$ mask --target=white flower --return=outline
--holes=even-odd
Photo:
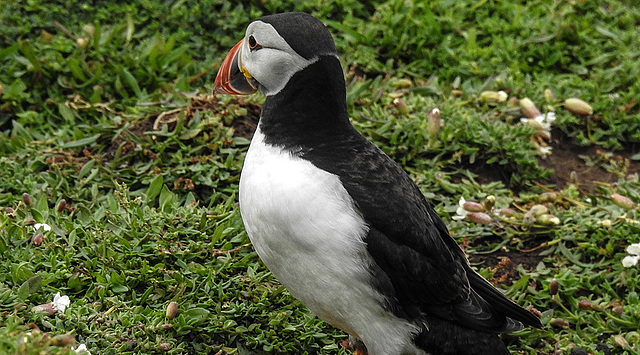
[[[69,297],[65,295],[61,296],[59,291],[54,297],[52,304],[55,309],[60,312],[64,312],[66,308],[66,307],[70,305],[70,301]]]
[[[459,206],[456,211],[456,216],[453,216],[452,219],[457,220],[461,220],[465,219],[468,212],[463,207],[466,202],[464,198],[462,196],[459,201]]]
[[[37,223],[33,225],[33,227],[37,232],[41,227],[43,231],[49,231],[51,230],[51,226],[45,223]]]
[[[556,119],[555,112],[547,112],[547,113],[538,115],[534,118],[521,118],[521,122],[535,129],[537,133],[533,137],[533,141],[539,156],[545,158],[552,153],[552,148],[548,146],[545,142],[551,140],[551,125]]]
[[[547,112],[544,116],[546,124],[547,122],[550,126],[556,119],[555,112],[551,112],[553,111],[549,112]]]
[[[547,112],[536,117],[532,119],[526,118],[521,118],[521,122],[529,125],[535,129],[546,138],[550,138],[551,125],[556,119],[555,112]]]
[[[90,351],[87,348],[85,344],[81,344],[75,349],[71,348],[77,353],[75,354],[84,354],[91,355]]]
[[[638,256],[639,254],[640,256],[640,243],[633,243],[626,248],[627,253]]]
[[[536,144],[536,150],[538,154],[539,155],[544,158],[552,154],[552,147],[546,146],[541,146]]]
[[[629,255],[624,258],[623,257],[622,263],[625,268],[629,268],[635,266],[638,262],[640,258],[640,256],[636,255]]]
[[[640,258],[640,243],[634,243],[627,246],[626,250],[630,255],[626,256],[622,261],[623,266],[627,268],[635,266],[639,262]]]

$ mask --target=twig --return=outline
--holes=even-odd
[[[77,37],[68,29],[63,25],[57,21],[54,21],[55,26],[62,31],[62,32],[73,40],[76,41],[77,39]]]
[[[548,247],[558,243],[560,240],[558,239],[547,242],[544,242],[539,245],[539,246],[529,249],[521,249],[518,251],[522,252],[527,253],[535,251],[539,249]]]
[[[589,205],[584,204],[569,197],[563,194],[559,193],[560,196],[564,199],[580,207],[586,208]],[[534,182],[535,185],[547,191],[548,192],[555,192],[555,191],[537,182]]]
[[[386,123],[387,121],[380,120],[376,120],[372,118],[371,118],[363,113],[360,112],[359,115],[364,119],[371,122],[378,123]]]
[[[90,274],[74,265],[73,267],[79,272],[89,277],[91,277],[91,275]]]
[[[178,115],[175,115],[178,113],[183,109],[181,108],[177,108],[179,109],[175,109],[168,111],[163,112],[158,115],[154,122],[153,126],[153,130],[156,131],[160,130],[160,126],[163,124],[167,124],[176,122],[178,119]]]
[[[221,255],[223,255],[238,251],[242,250],[242,249],[251,245],[251,243],[246,243],[248,244],[244,244],[236,248],[228,250],[223,250],[215,249],[214,252],[214,256]]]

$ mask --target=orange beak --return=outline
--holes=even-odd
[[[215,79],[214,88],[214,93],[221,93],[237,95],[246,95],[255,92],[256,90],[249,82],[247,77],[243,73],[238,62],[238,58],[241,46],[244,40],[240,40],[229,52],[223,61]]]

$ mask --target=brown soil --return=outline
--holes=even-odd
[[[494,277],[491,281],[496,284],[501,283],[506,285],[510,285],[517,281],[520,277],[517,269],[520,264],[526,270],[533,270],[545,258],[538,253],[542,250],[539,250],[529,252],[505,250],[500,250],[490,254],[476,254],[470,255],[470,262],[475,265],[481,268],[491,268],[494,273]]]
[[[234,128],[234,132],[235,136],[242,137],[251,140],[256,129],[259,120],[261,109],[259,105],[253,104],[243,106],[248,109],[247,115],[242,118],[244,119],[235,119],[232,123],[232,127]]]
[[[601,148],[592,146],[584,147],[578,146],[572,143],[572,139],[558,129],[553,129],[551,145],[553,150],[551,155],[545,159],[540,159],[540,165],[555,172],[542,183],[554,185],[561,190],[573,181],[585,193],[593,193],[597,185],[596,182],[612,183],[617,181],[620,177],[624,177],[630,174],[640,173],[640,162],[631,160],[630,157],[640,151],[640,147],[633,145],[622,151],[609,152]],[[589,166],[586,159],[597,164]]]
[[[597,182],[613,183],[630,174],[640,174],[640,162],[631,160],[631,156],[638,153],[640,149],[637,145],[628,147],[624,151],[608,152],[601,148],[592,146],[586,147],[575,145],[570,137],[558,129],[553,129],[550,145],[553,149],[551,155],[539,161],[542,166],[554,172],[541,184],[553,186],[557,190],[565,188],[572,183],[576,184],[582,193],[591,194],[596,193]],[[522,265],[527,270],[532,270],[545,258],[539,255],[539,251],[526,252],[520,251],[501,250],[484,256],[479,254],[470,255],[471,262],[481,267],[488,267],[495,268],[495,274],[493,282],[511,284],[519,279],[518,265]],[[480,181],[493,181],[500,180],[505,181],[505,177],[498,175],[495,168],[488,166],[473,171],[480,177]],[[503,258],[508,258],[509,262],[505,263]]]

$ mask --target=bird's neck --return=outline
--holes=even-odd
[[[311,148],[315,145],[321,144],[353,130],[348,117],[346,103],[346,91],[344,77],[340,63],[336,56],[321,56],[317,61],[292,76],[285,88],[278,93],[267,97],[263,106],[260,124],[260,128],[265,136],[265,141],[270,144],[279,145],[289,149]]]

